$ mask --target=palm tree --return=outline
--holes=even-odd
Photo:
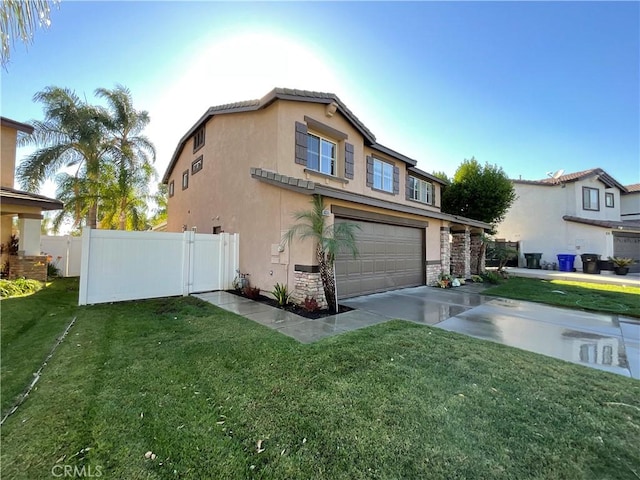
[[[35,30],[39,27],[48,27],[50,24],[50,16],[51,4],[58,4],[60,0],[55,0],[51,1],[47,0],[3,0],[0,4],[0,33],[2,45],[1,56],[1,61],[3,68],[9,63],[11,47],[15,40],[18,39],[28,45],[32,43]]]
[[[86,213],[86,222],[89,227],[96,228],[97,220],[99,178],[102,165],[106,162],[109,145],[104,142],[104,127],[106,120],[103,111],[84,102],[71,90],[58,87],[48,87],[34,95],[34,101],[44,103],[44,121],[31,121],[34,131],[32,135],[23,137],[20,141],[20,145],[34,144],[41,147],[24,160],[18,168],[17,177],[23,188],[35,192],[46,179],[52,178],[64,167],[76,167],[75,177],[84,183],[85,195],[77,200],[84,203],[77,209]]]
[[[312,199],[312,210],[296,212],[293,216],[297,222],[284,234],[283,241],[290,244],[296,236],[301,239],[310,239],[316,243],[316,255],[326,300],[329,306],[335,308],[336,314],[338,309],[334,271],[335,258],[338,253],[345,250],[353,254],[354,258],[358,255],[356,243],[355,229],[360,229],[358,225],[351,223],[326,224],[326,218],[323,213],[324,209],[324,202],[322,196],[314,195]]]
[[[103,110],[106,126],[107,141],[110,156],[116,167],[112,177],[114,181],[105,183],[110,187],[105,192],[103,208],[108,208],[104,215],[111,218],[116,214],[118,218],[118,228],[122,230],[129,228],[144,228],[141,213],[148,197],[149,182],[157,176],[152,164],[155,160],[155,147],[142,132],[150,121],[148,112],[135,110],[130,90],[118,84],[113,90],[102,88],[96,90],[95,95],[106,100],[107,108]]]

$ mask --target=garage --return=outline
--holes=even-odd
[[[614,256],[619,257],[633,258],[637,262],[629,267],[629,271],[635,273],[640,273],[640,246],[640,234],[627,232],[614,232]]]
[[[425,222],[422,226],[402,224],[404,219],[397,219],[397,224],[336,217],[335,223],[348,222],[357,224],[361,229],[356,232],[359,255],[354,259],[351,254],[341,253],[336,259],[336,274],[338,297],[344,298],[425,284]]]

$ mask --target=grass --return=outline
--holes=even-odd
[[[395,320],[307,345],[193,298],[172,298],[77,308],[77,321],[27,402],[2,426],[2,478],[51,478],[54,466],[70,465],[107,478],[147,479],[256,478],[266,479],[455,478],[635,478],[640,474],[640,382],[631,379],[440,330]],[[25,307],[3,302],[3,317]],[[19,301],[38,303],[46,291]],[[64,280],[53,283],[64,292]],[[148,450],[158,457],[146,460]]]
[[[0,404],[3,414],[13,404],[17,397],[31,380],[33,375],[49,353],[56,340],[73,317],[78,296],[78,279],[68,279],[53,282],[47,287],[27,297],[22,297],[3,299],[0,304],[2,311],[2,321],[0,327],[0,367],[2,386],[0,393]]]
[[[556,280],[545,280],[517,277],[512,277],[500,285],[484,290],[483,294],[528,301],[544,303],[551,305],[636,317],[640,317],[640,288],[636,287]]]

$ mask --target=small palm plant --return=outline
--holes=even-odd
[[[636,261],[632,258],[620,257],[608,257],[609,261],[613,262],[616,267],[628,267],[634,264],[635,262]]]
[[[276,283],[271,293],[274,297],[280,308],[285,307],[289,302],[290,294],[288,290],[287,285],[285,284]]]
[[[349,222],[327,225],[324,213],[324,202],[322,196],[314,195],[312,199],[312,209],[294,213],[294,217],[297,222],[283,236],[283,243],[291,243],[295,237],[302,239],[312,239],[316,245],[316,255],[326,300],[329,306],[335,308],[336,314],[338,310],[334,270],[335,256],[343,250],[352,253],[354,258],[358,255],[355,232],[360,226]]]

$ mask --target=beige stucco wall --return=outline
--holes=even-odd
[[[296,241],[281,252],[277,251],[283,234],[294,223],[293,212],[310,209],[311,196],[289,191],[251,178],[250,168],[255,167],[294,177],[306,179],[344,190],[416,207],[422,204],[405,200],[406,164],[381,154],[376,154],[400,167],[400,193],[396,195],[377,192],[366,186],[365,157],[373,152],[366,148],[359,132],[339,113],[330,118],[326,116],[324,105],[300,102],[278,101],[261,111],[217,115],[206,123],[205,145],[194,154],[192,139],[187,142],[169,178],[174,184],[174,196],[169,198],[167,231],[181,231],[184,224],[189,229],[196,227],[199,233],[211,233],[214,226],[220,226],[224,232],[240,233],[240,271],[250,274],[250,282],[264,290],[271,290],[276,282],[286,283],[293,289],[294,265],[316,265],[312,243]],[[354,144],[354,178],[346,183],[306,172],[304,167],[295,163],[295,121],[303,122],[306,115],[348,135],[347,142]],[[425,260],[440,260],[439,230],[443,222],[431,218],[427,229]],[[332,204],[423,221],[424,217],[357,205],[348,202],[326,199],[326,208],[330,209]],[[344,144],[339,144],[337,172],[344,173]],[[203,169],[191,175],[191,162],[203,155]],[[189,169],[189,187],[184,191],[181,186],[182,173]],[[326,219],[332,224],[333,215]]]
[[[17,130],[3,126],[2,126],[0,135],[0,186],[14,188],[14,175],[16,151],[17,134]]]
[[[628,194],[622,195],[620,200],[621,210],[621,220],[640,220],[640,192],[634,192]]]
[[[603,220],[615,220],[609,216],[615,212],[619,212],[619,208],[604,208],[604,185],[600,182],[594,183],[586,181],[553,186],[546,186],[514,183],[517,199],[498,228],[495,237],[511,241],[519,241],[521,253],[543,253],[542,262],[557,262],[557,254],[577,254],[575,268],[581,268],[582,264],[579,255],[586,253],[600,254],[603,258],[613,254],[613,239],[610,230],[563,220],[564,215]],[[582,210],[582,185],[601,189],[600,198],[600,213]],[[619,205],[619,193],[615,200],[615,205]],[[525,265],[524,257],[520,257],[520,264]]]

